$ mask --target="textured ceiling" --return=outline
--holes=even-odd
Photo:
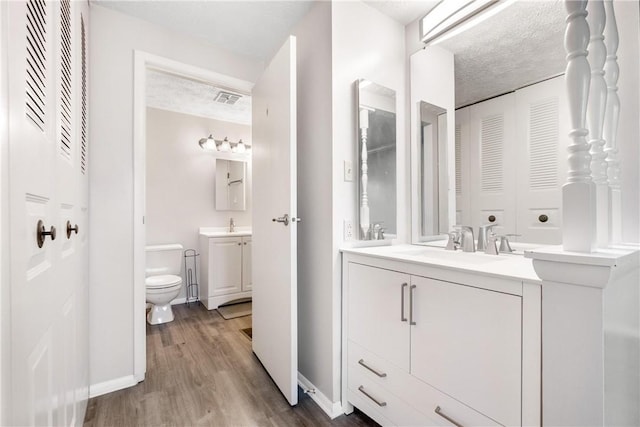
[[[157,71],[149,70],[147,74],[146,97],[147,106],[160,109],[246,125],[251,125],[251,96],[243,96],[233,105],[222,104],[213,101],[217,94],[222,90],[229,92],[228,90],[214,87],[205,83]]]
[[[440,43],[439,46],[455,53],[455,62],[456,106],[459,107],[502,94],[562,73],[566,67],[564,45],[565,13],[562,1],[555,0],[537,1],[524,1],[520,0],[494,16],[458,35]]]
[[[155,1],[141,0],[115,1],[109,0],[93,0],[94,4],[101,5],[193,37],[201,38],[235,53],[265,61],[269,55],[273,54],[289,34],[291,28],[310,8],[313,2],[304,0],[286,1]]]
[[[384,14],[395,20],[403,25],[406,25],[423,16],[441,0],[363,0],[363,2],[377,9]]]

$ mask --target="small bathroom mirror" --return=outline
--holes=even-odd
[[[246,209],[246,162],[233,160],[220,159],[216,159],[215,205],[216,210],[223,211],[242,211]]]
[[[442,199],[441,194],[446,194],[447,189],[446,182],[446,174],[442,173],[440,165],[446,165],[447,127],[447,111],[443,108],[420,100],[418,107],[419,117],[419,124],[417,154],[419,161],[418,181],[419,207],[418,213],[419,217],[419,236],[421,241],[425,240],[431,236],[447,233],[448,228],[446,198]]]
[[[395,238],[396,232],[396,91],[364,79],[356,81],[357,93],[358,166],[359,186],[358,196],[359,216],[359,237],[363,240],[373,240]]]

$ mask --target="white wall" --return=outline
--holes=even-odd
[[[408,135],[406,131],[405,77],[406,73],[404,27],[370,6],[360,2],[334,2],[332,8],[332,64],[333,80],[332,85],[333,107],[332,115],[333,137],[333,273],[334,328],[333,389],[331,396],[336,400],[340,397],[340,328],[341,257],[338,249],[343,245],[343,221],[348,218],[356,223],[358,214],[357,191],[357,182],[344,182],[343,161],[348,160],[357,168],[356,105],[354,83],[357,79],[365,78],[396,91],[397,119],[396,137],[397,145],[397,242],[407,242],[409,234],[408,212],[409,208],[409,172]]]
[[[11,339],[10,320],[10,260],[8,232],[9,228],[9,191],[8,178],[9,174],[8,153],[8,90],[7,69],[8,51],[6,31],[6,11],[7,3],[3,1],[0,5],[0,425],[7,425],[10,411],[8,394],[11,390],[10,355],[8,343]]]
[[[186,37],[151,24],[96,5],[91,3],[90,51],[90,131],[91,155],[89,159],[90,193],[90,231],[91,235],[90,254],[90,382],[92,386],[109,381],[121,379],[133,375],[134,356],[133,319],[133,66],[134,50],[140,50],[245,80],[255,81],[263,68],[263,63],[242,57],[192,38]]]
[[[197,141],[212,132],[221,137],[227,136],[230,141],[251,140],[251,126],[188,115],[154,108],[147,108],[146,181],[146,244],[181,243],[185,249],[194,249],[198,252],[198,228],[203,227],[225,227],[229,225],[229,219],[234,218],[236,226],[251,226],[251,182],[250,163],[247,163],[246,211],[218,211],[215,207],[215,183],[216,161],[213,153],[203,151]],[[178,298],[186,296],[184,287]]]
[[[302,220],[298,227],[298,371],[316,386],[319,391],[333,401],[339,400],[340,396],[333,391],[335,350],[333,340],[333,276],[332,205],[332,124],[331,115],[332,105],[331,82],[331,10],[333,6],[331,2],[318,2],[294,28],[292,32],[297,37],[297,72],[298,82],[297,108],[298,120],[297,133],[298,213]]]
[[[619,158],[621,162],[622,200],[623,219],[622,227],[624,241],[640,243],[640,64],[640,7],[637,1],[615,0],[614,5],[620,38],[620,42],[617,54],[620,68],[619,87],[618,93],[621,105],[618,135]]]

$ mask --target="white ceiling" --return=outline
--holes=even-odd
[[[561,0],[518,0],[501,13],[486,20],[479,25],[440,44],[455,54],[456,76],[456,106],[466,105],[504,93],[563,72],[566,64],[563,43],[566,16]],[[199,1],[93,0],[97,4],[102,5],[185,34],[202,39],[233,52],[263,61],[274,52],[300,18],[309,10],[314,2],[305,0],[273,1]],[[439,0],[362,0],[367,4],[404,25],[424,16]],[[164,101],[173,104],[164,108],[176,110],[181,96],[189,92],[177,90],[170,91],[173,97]],[[193,114],[212,117],[206,109]],[[166,78],[157,88],[168,88],[169,82]],[[188,104],[190,100],[182,99]],[[161,102],[156,98],[153,102]]]

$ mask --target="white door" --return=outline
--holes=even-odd
[[[568,107],[566,101],[564,77],[558,77],[515,91],[516,101],[517,135],[517,186],[517,232],[522,235],[521,241],[533,243],[558,244],[562,242],[561,224],[562,186],[565,181],[566,144],[561,143],[569,132]]]
[[[88,391],[88,337],[86,327],[88,317],[86,217],[87,194],[86,155],[86,92],[81,87],[82,78],[86,76],[86,46],[81,39],[86,34],[80,22],[87,10],[84,4],[66,0],[55,2],[30,0],[8,3],[8,27],[9,169],[11,292],[11,425],[75,425],[82,422]],[[67,235],[67,220],[74,231]]]
[[[252,262],[251,258],[252,252],[252,242],[251,237],[242,237],[243,244],[242,263],[242,292],[252,291]]]
[[[252,90],[252,105],[253,193],[253,233],[252,237],[253,285],[253,351],[291,405],[297,405],[297,277],[296,166],[296,39],[291,36],[273,58]],[[282,222],[272,221],[279,218]]]
[[[241,267],[242,263],[242,239],[234,237],[226,237],[209,239],[209,254],[213,267],[211,272],[213,287],[211,291],[211,296],[218,296],[241,292],[242,290],[242,279],[241,275],[242,271]]]
[[[515,112],[515,95],[508,94],[474,105],[470,107],[470,175],[475,178],[472,183],[470,196],[472,211],[471,224],[476,230],[478,226],[488,224],[498,224],[494,230],[496,234],[512,234],[516,233],[515,173]]]

